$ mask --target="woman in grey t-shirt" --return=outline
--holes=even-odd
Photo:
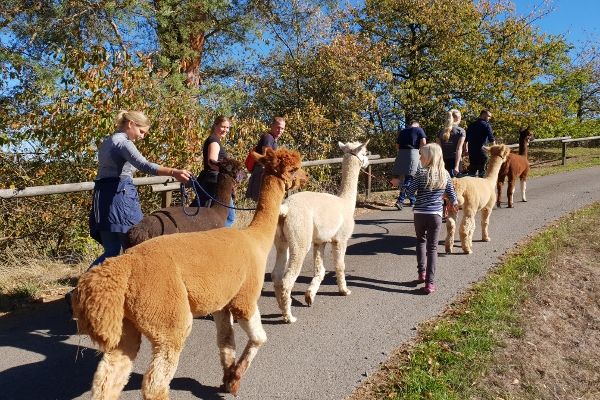
[[[130,111],[119,111],[116,120],[117,132],[103,139],[98,151],[98,168],[95,183],[92,208],[90,212],[90,235],[103,245],[104,252],[92,263],[92,267],[103,262],[105,258],[116,256],[124,250],[124,241],[125,235],[129,229],[143,218],[137,190],[133,183],[133,175],[137,169],[150,175],[171,176],[181,182],[187,182],[191,176],[190,172],[184,169],[179,169],[164,167],[146,160],[136,147],[134,142],[143,138],[148,132],[150,124],[149,120],[142,112]]]
[[[462,153],[466,135],[465,130],[459,126],[461,119],[461,115],[460,111],[456,109],[453,109],[448,112],[448,116],[446,124],[443,130],[438,134],[437,143],[441,146],[442,150],[445,169],[449,172],[451,177],[455,177],[460,173]]]

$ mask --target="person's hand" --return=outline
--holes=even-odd
[[[185,183],[186,183],[191,179],[192,173],[184,169],[173,169],[172,174],[173,177],[180,182]]]
[[[453,177],[458,177],[458,176],[460,172],[458,171],[460,170],[456,168],[454,169],[453,170]]]
[[[393,178],[390,180],[390,184],[394,187],[398,187],[400,181],[399,178]]]

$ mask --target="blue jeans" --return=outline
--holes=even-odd
[[[118,256],[120,254],[125,250],[124,242],[125,240],[126,234],[118,232],[100,231],[101,242],[104,249],[104,252],[90,265],[89,269],[90,269],[102,263],[106,258]]]
[[[406,197],[406,191],[410,185],[414,177],[410,175],[406,175],[404,178],[404,182],[400,187],[399,198],[398,196],[397,202],[401,204],[403,204],[404,201]],[[409,197],[410,204],[413,205],[416,201],[416,196],[414,195]]]
[[[230,227],[233,225],[235,217],[235,209],[233,208],[229,208],[227,218],[225,223],[225,227]],[[233,198],[231,198],[230,203],[230,207],[234,207],[234,203]]]

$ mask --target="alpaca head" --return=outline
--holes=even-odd
[[[245,168],[244,164],[234,159],[230,158],[224,158],[216,163],[219,168],[219,173],[230,177],[237,185],[243,181],[248,178],[248,175]]]
[[[485,150],[489,153],[491,157],[500,157],[504,161],[510,152],[510,148],[507,146],[503,144],[500,145],[496,145],[489,147],[484,147]]]
[[[350,156],[355,156],[360,160],[361,164],[361,168],[366,168],[369,163],[368,157],[367,146],[369,139],[364,144],[359,142],[350,142],[346,143],[338,142],[339,148],[343,151],[344,155],[348,154]]]
[[[520,130],[519,138],[519,142],[522,143],[530,143],[533,139],[534,141],[534,136],[529,127],[528,127],[521,131]]]
[[[300,154],[296,151],[292,151],[285,149],[272,150],[271,148],[267,147],[264,155],[259,154],[254,152],[253,155],[255,157],[256,161],[263,165],[265,170],[265,175],[274,175],[284,180],[286,189],[289,190],[295,188],[307,181],[307,175],[301,168],[301,159]]]

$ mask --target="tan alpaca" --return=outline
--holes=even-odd
[[[323,263],[323,254],[326,243],[331,243],[332,247],[333,262],[335,266],[338,289],[343,296],[352,293],[347,287],[344,272],[345,268],[344,258],[348,240],[353,232],[358,179],[360,170],[368,165],[366,143],[353,142],[345,144],[339,142],[339,147],[344,153],[342,165],[342,180],[339,196],[326,193],[302,192],[290,196],[281,206],[281,214],[275,239],[276,260],[272,275],[276,297],[286,323],[296,322],[296,318],[291,314],[291,291],[302,267],[303,262],[312,244],[314,261],[314,276],[305,295],[306,304],[311,305],[325,274]]]
[[[202,232],[172,234],[153,238],[130,249],[123,255],[108,259],[101,265],[83,274],[79,282],[74,300],[74,315],[81,333],[87,333],[104,353],[93,379],[92,399],[117,399],[129,377],[133,361],[139,349],[142,334],[148,338],[153,347],[153,357],[149,368],[143,377],[142,390],[144,399],[168,399],[170,383],[177,367],[180,353],[191,330],[193,318],[212,313],[217,327],[217,339],[223,371],[223,387],[234,395],[238,392],[240,381],[260,347],[266,340],[257,303],[263,284],[267,257],[272,246],[281,204],[286,190],[292,187],[296,175],[302,174],[299,153],[283,149],[274,151],[268,147],[264,156],[256,154],[257,161],[265,166],[265,175],[256,212],[249,227],[241,230],[225,228]],[[234,317],[250,338],[241,356],[236,363],[233,325]]]
[[[490,158],[484,178],[473,177],[455,178],[453,180],[459,206],[462,208],[463,214],[461,221],[460,232],[461,245],[464,253],[468,254],[472,253],[472,240],[475,227],[475,216],[477,212],[481,210],[481,219],[482,241],[490,241],[488,230],[490,216],[493,208],[496,202],[496,192],[495,192],[499,169],[511,150],[506,145],[495,145],[488,149],[490,154]],[[445,248],[447,253],[452,253],[453,249],[454,238],[457,214],[450,208],[446,224],[447,228],[447,235],[445,243]]]

